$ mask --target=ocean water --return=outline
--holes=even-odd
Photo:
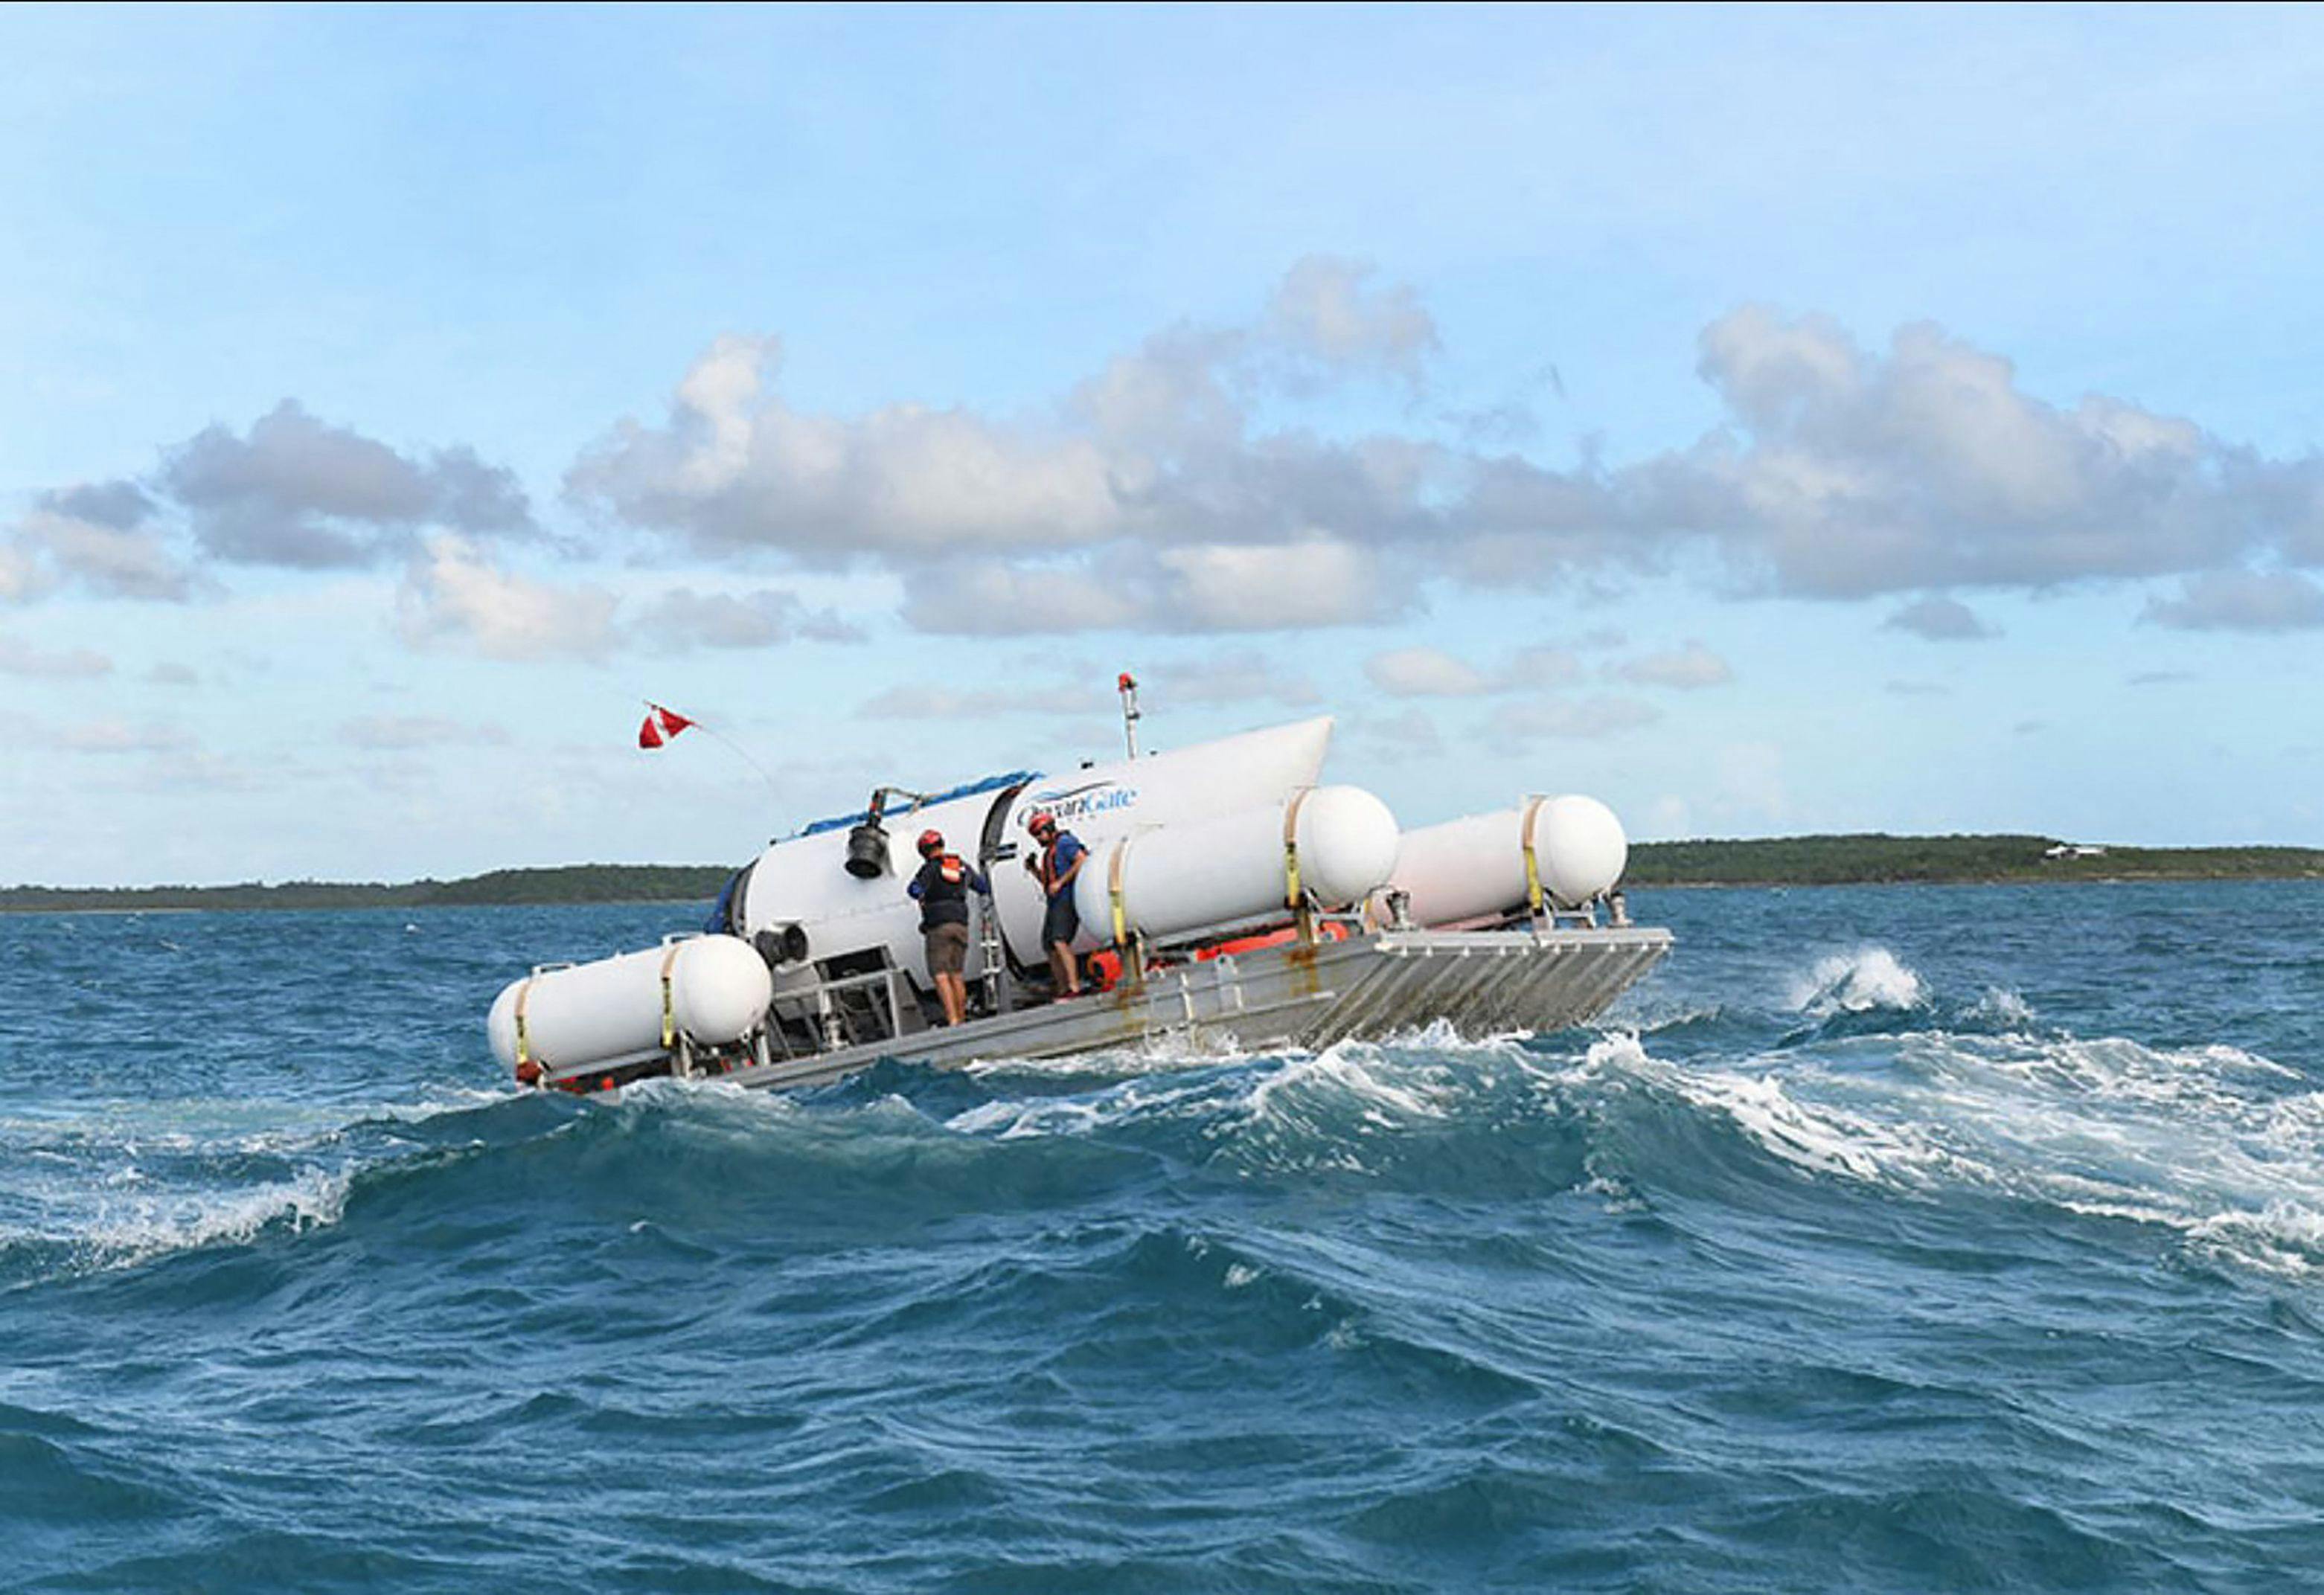
[[[660,1083],[588,1101],[512,1092],[482,1040],[484,1005],[526,963],[640,945],[691,917],[669,907],[0,919],[0,1588],[64,1590],[2292,1590],[2324,1583],[2324,883],[1637,893],[1639,917],[1678,932],[1679,952],[1598,1028],[1539,1037],[1415,1036],[1306,1056],[1119,1055],[946,1074],[896,1065],[794,1098]]]

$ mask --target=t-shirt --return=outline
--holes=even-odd
[[[1047,858],[1043,879],[1047,896],[1054,899],[1071,887],[1060,888],[1056,883],[1079,858],[1085,854],[1086,849],[1071,832],[1059,831]]]
[[[925,862],[907,889],[909,896],[922,903],[920,927],[924,931],[944,924],[968,924],[967,893],[972,888],[981,893],[990,892],[989,883],[983,874],[955,854],[943,854]],[[945,865],[950,864],[959,879],[946,880]]]

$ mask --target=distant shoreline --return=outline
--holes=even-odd
[[[2018,835],[1898,836],[1868,834],[1748,840],[1644,843],[1631,847],[1628,888],[1759,888],[1895,884],[1968,885],[2324,879],[2324,849],[2269,846],[2187,848],[2085,847],[2078,853],[2056,838]],[[458,880],[399,883],[299,881],[204,887],[67,888],[28,886],[0,888],[0,913],[125,913],[635,903],[707,903],[734,871],[729,865],[587,865],[499,871]]]

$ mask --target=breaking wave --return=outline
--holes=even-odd
[[[438,1181],[452,1203],[556,1200],[560,1185],[681,1194],[706,1180],[735,1197],[784,1189],[796,1209],[824,1210],[908,1168],[922,1197],[1015,1204],[1064,1176],[1107,1180],[1352,1178],[1449,1198],[1592,1186],[1652,1208],[1659,1193],[1752,1205],[1754,1183],[1787,1176],[1834,1180],[1915,1203],[1981,1195],[2168,1233],[2188,1255],[2282,1276],[2324,1270],[2324,1100],[2290,1066],[2227,1045],[2159,1049],[2121,1037],[2067,1038],[2012,1028],[1817,1037],[1719,1064],[1659,1056],[1655,1032],[1618,1028],[1574,1044],[1516,1037],[1470,1042],[1441,1031],[1286,1055],[1122,1053],[1040,1064],[996,1062],[957,1074],[891,1066],[797,1099],[711,1083],[657,1082],[585,1101],[493,1094],[203,1139],[184,1116],[112,1138],[32,1137],[0,1253],[35,1273],[134,1264],[163,1255],[326,1230],[393,1189],[400,1207]],[[1819,972],[1816,991],[1927,994],[1886,955]],[[2015,1027],[2028,1018],[2021,1000],[1987,993],[1977,1001]],[[1046,1162],[1070,1145],[1083,1149],[1072,1164]]]
[[[1830,955],[1819,960],[1809,972],[1793,981],[1786,1004],[1794,1010],[1817,1018],[1838,1012],[1858,1013],[1874,1010],[1909,1010],[1922,1005],[1925,993],[1921,978],[1884,947],[1868,946],[1849,954]]]

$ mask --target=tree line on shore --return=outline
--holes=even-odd
[[[2324,850],[2274,846],[2183,848],[2080,847],[2034,835],[1904,836],[1865,834],[1759,839],[1642,843],[1632,846],[1625,884],[1633,887],[1711,885],[1764,886],[2119,880],[2324,879]],[[0,888],[0,912],[301,909],[541,905],[634,901],[710,901],[732,872],[730,865],[586,865],[509,870],[449,880],[429,879],[406,883],[295,881],[197,887],[70,888],[32,886]]]

